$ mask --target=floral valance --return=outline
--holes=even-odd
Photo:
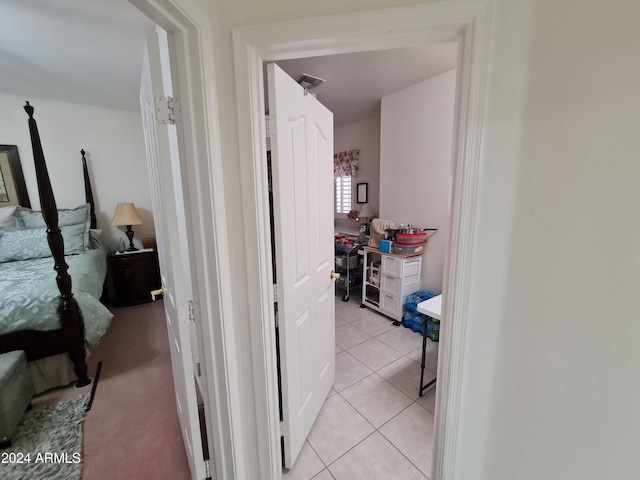
[[[345,151],[334,154],[334,177],[349,176],[357,176],[359,161],[359,149]]]

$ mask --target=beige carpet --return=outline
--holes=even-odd
[[[98,361],[104,362],[93,405],[84,422],[83,480],[143,479],[150,478],[179,480],[190,478],[188,464],[177,417],[167,333],[162,301],[143,305],[113,309],[115,316],[108,332],[89,358],[89,374],[94,376]],[[35,408],[50,405],[89,391],[90,387],[79,390],[69,388],[46,392],[32,401]]]

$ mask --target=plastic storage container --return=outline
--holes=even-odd
[[[398,254],[405,255],[409,255],[418,254],[422,253],[427,242],[423,241],[422,243],[406,244],[401,243],[397,241],[394,244],[394,252]]]
[[[399,243],[407,245],[412,244],[419,244],[426,243],[427,239],[427,232],[421,232],[419,233],[396,233],[395,237],[395,241]]]
[[[340,267],[351,269],[357,266],[358,259],[357,255],[343,255],[335,257],[335,266]]]

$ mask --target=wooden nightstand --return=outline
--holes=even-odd
[[[161,285],[157,253],[155,250],[132,253],[109,255],[109,264],[115,297],[114,302],[116,306],[128,306],[151,301],[150,291],[160,288]]]

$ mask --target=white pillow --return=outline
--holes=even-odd
[[[16,206],[10,206],[6,207],[0,207],[0,229],[12,229],[16,227],[16,219],[14,215],[15,209],[16,211]]]

